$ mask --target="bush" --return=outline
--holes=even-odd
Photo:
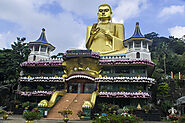
[[[34,111],[36,110],[29,112],[24,112],[22,117],[27,120],[40,120],[41,118],[41,114],[38,110]]]
[[[44,87],[43,87],[39,85],[37,86],[37,90],[41,91],[44,90]]]
[[[123,113],[120,115],[119,113],[118,115],[114,114],[109,114],[105,116],[101,116],[95,119],[95,122],[98,123],[140,123],[138,122],[142,121],[142,119],[137,117],[133,115],[131,115],[127,113]]]
[[[27,92],[31,89],[27,86],[25,86],[20,90]]]
[[[174,114],[171,115],[170,113],[169,118],[171,121],[178,120],[178,115]]]
[[[180,117],[179,117],[178,121],[180,122],[178,123],[185,123],[185,115],[184,115]]]
[[[163,112],[167,115],[168,113],[168,109],[170,109],[173,105],[170,101],[166,100],[161,103],[161,108]]]
[[[28,101],[23,103],[22,104],[22,108],[25,108],[30,106],[30,102]]]
[[[131,113],[133,113],[138,109],[136,107],[132,106],[130,106],[126,107],[130,110],[127,112]]]

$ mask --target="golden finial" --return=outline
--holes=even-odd
[[[45,30],[46,29],[42,28],[42,32],[45,32]]]
[[[136,27],[139,27],[139,22],[136,22]]]

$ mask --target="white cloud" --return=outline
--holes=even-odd
[[[113,10],[114,20],[118,21],[123,23],[123,20],[137,16],[142,10],[146,8],[147,4],[147,0],[116,0],[118,1],[112,0],[101,0],[103,1],[96,0],[90,1],[92,0],[51,0],[47,1],[41,0],[0,0],[0,19],[2,19],[13,23],[17,25],[18,29],[16,27],[17,32],[10,30],[12,34],[6,35],[1,35],[0,41],[2,45],[1,47],[5,47],[10,46],[10,42],[6,44],[3,40],[9,39],[8,40],[16,39],[17,35],[19,38],[19,32],[23,32],[25,34],[24,37],[26,37],[28,42],[36,40],[39,36],[42,28],[44,27],[46,30],[46,34],[48,41],[56,47],[55,53],[60,52],[64,52],[70,48],[84,48],[85,46],[86,31],[87,25],[83,18],[90,19],[94,20],[94,24],[96,21],[96,17],[99,5],[105,3],[109,4],[112,6],[117,7]],[[39,10],[42,5],[47,4],[52,4],[52,2],[56,2],[62,7],[62,12],[56,14],[52,14],[52,12],[43,12]]]
[[[102,4],[106,4],[104,3],[112,5],[117,4],[118,1],[119,3],[119,0],[115,1],[116,0],[59,0],[59,2],[63,9],[70,12],[74,13],[80,16],[84,16],[90,18],[95,18],[97,14],[98,10],[98,6]]]
[[[162,17],[172,15],[178,13],[183,14],[184,12],[184,4],[183,6],[179,6],[171,5],[173,6],[163,8],[161,12],[159,13],[158,17]]]
[[[185,34],[185,27],[180,26],[177,26],[173,27],[168,29],[168,30],[171,36],[173,36],[177,38],[182,38]]]
[[[73,47],[77,47],[81,44],[78,43],[85,39],[85,35],[86,25],[79,20],[81,19],[77,19],[70,13],[65,11],[60,13],[61,14],[54,15],[47,13],[43,13],[39,12],[39,6],[43,5],[45,3],[41,0],[39,0],[35,2],[35,0],[31,0],[27,1],[23,0],[17,0],[13,1],[9,0],[2,0],[4,1],[0,1],[0,6],[1,4],[0,11],[0,19],[3,19],[17,24],[21,27],[21,31],[25,32],[25,36],[27,39],[27,41],[31,41],[35,40],[39,37],[42,27],[46,28],[46,33],[48,41],[55,46],[56,46],[56,52],[63,52],[69,48]]]
[[[8,33],[0,33],[0,49],[6,48],[10,48],[11,43],[13,43],[16,39],[16,35],[15,35],[10,32],[6,32]]]
[[[122,0],[118,5],[118,6],[114,11],[113,13],[114,17],[113,15],[113,20],[117,22],[123,22],[128,19],[131,18],[139,16],[140,12],[147,8],[147,0]]]

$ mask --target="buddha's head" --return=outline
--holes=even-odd
[[[111,7],[107,4],[103,4],[99,6],[99,9],[97,14],[98,16],[98,22],[99,20],[102,21],[108,20],[108,21],[112,20],[112,12]]]

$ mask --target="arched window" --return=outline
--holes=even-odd
[[[138,51],[136,54],[136,58],[140,58],[140,53]]]

